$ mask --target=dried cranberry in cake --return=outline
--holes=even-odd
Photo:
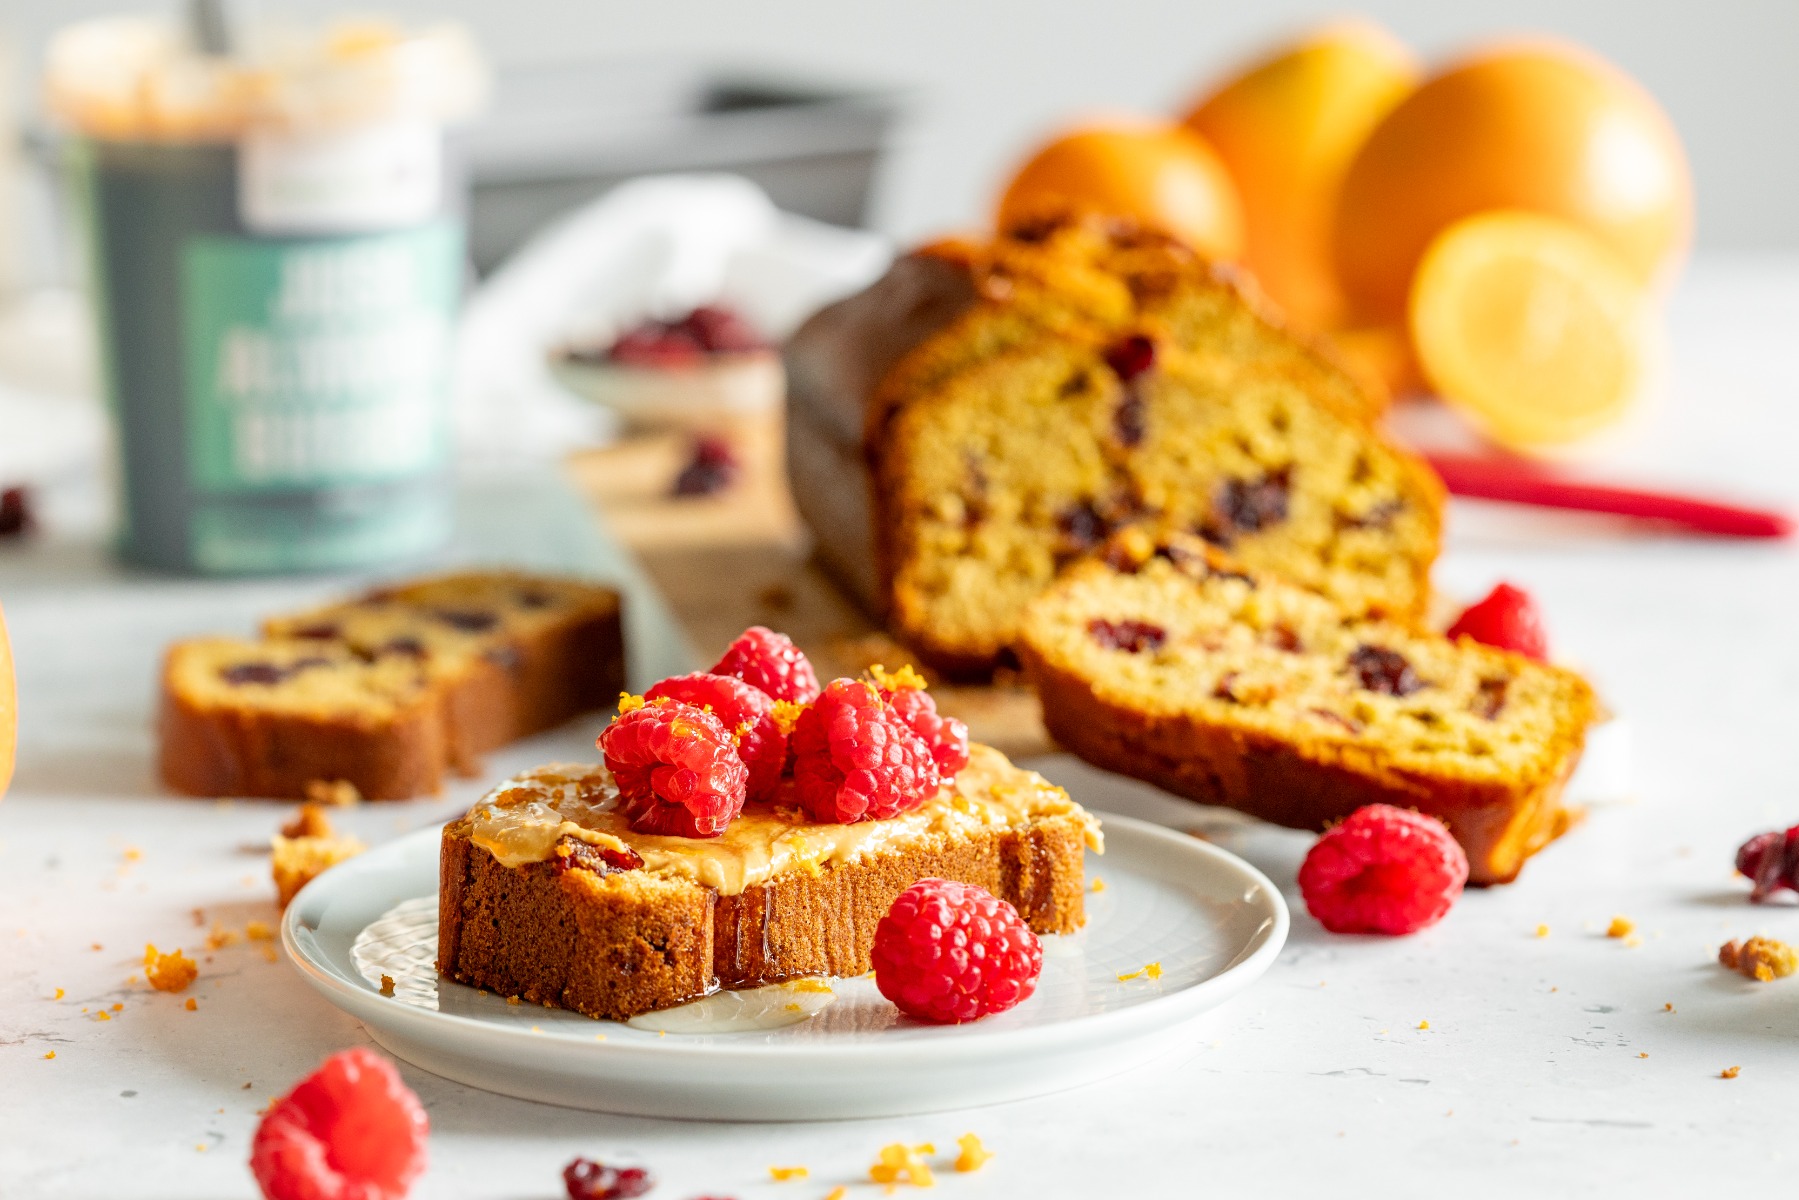
[[[1113,421],[1113,432],[1115,440],[1125,448],[1135,448],[1143,442],[1147,429],[1147,401],[1136,387],[1127,387],[1114,412]]]
[[[644,693],[647,701],[668,698],[711,711],[736,740],[737,750],[748,771],[747,799],[769,800],[778,790],[787,755],[787,738],[773,718],[775,702],[768,694],[736,677],[703,673],[697,673],[663,680]]]
[[[1147,336],[1138,334],[1127,337],[1109,347],[1104,354],[1105,361],[1122,382],[1129,383],[1145,372],[1153,368],[1156,362],[1157,353],[1154,341]]]
[[[965,767],[970,758],[967,724],[956,718],[938,714],[935,699],[926,691],[924,679],[910,665],[889,673],[877,664],[871,670],[878,691],[920,739],[929,747],[940,776],[945,780],[951,779]]]
[[[760,689],[775,699],[807,704],[819,696],[820,689],[817,677],[808,659],[786,636],[761,626],[753,626],[733,641],[719,661],[710,668],[710,673],[736,677]]]
[[[555,846],[552,860],[561,871],[580,869],[602,876],[641,868],[644,864],[641,856],[627,846],[614,847],[599,845],[574,838],[566,838]]]
[[[747,771],[730,733],[713,713],[676,700],[663,700],[624,712],[596,739],[620,792],[620,810],[638,832],[707,839],[719,835],[740,812],[746,797]]]
[[[1758,902],[1783,889],[1799,890],[1799,824],[1784,831],[1772,831],[1760,834],[1746,841],[1738,850],[1735,862],[1736,870],[1751,880],[1753,885],[1751,900]]]
[[[1227,546],[1238,534],[1261,532],[1284,521],[1288,518],[1291,483],[1291,467],[1282,467],[1255,480],[1233,479],[1221,485],[1213,504],[1213,514],[1202,533],[1208,540]]]
[[[418,1100],[386,1059],[361,1046],[331,1056],[312,1074],[271,1105],[254,1135],[249,1166],[267,1200],[402,1200],[425,1167],[428,1120]]]
[[[1546,628],[1540,608],[1528,593],[1503,581],[1481,600],[1465,609],[1445,634],[1452,639],[1465,636],[1484,644],[1513,651],[1539,661],[1547,661],[1548,647]]]
[[[830,684],[797,719],[790,739],[796,797],[817,822],[850,823],[863,820],[891,818],[918,806],[941,786],[933,752],[871,684],[859,680],[839,679]]]
[[[1418,677],[1407,659],[1398,652],[1386,647],[1364,644],[1356,648],[1348,658],[1348,667],[1362,689],[1384,695],[1403,697],[1422,689],[1426,684]]]
[[[287,669],[271,662],[250,662],[231,665],[220,671],[220,678],[232,686],[261,685],[271,686],[282,682],[291,672]]]
[[[1437,922],[1449,911],[1465,886],[1470,868],[1464,851],[1438,819],[1382,803],[1361,808],[1320,837],[1303,862],[1297,879],[1308,910],[1332,933],[1409,934]]]
[[[933,1023],[963,1023],[1008,1010],[1033,995],[1042,967],[1042,945],[1011,905],[973,885],[941,879],[924,879],[903,891],[877,926],[871,954],[878,990],[910,1017]]]
[[[1062,537],[1060,552],[1071,556],[1086,552],[1106,538],[1110,531],[1110,522],[1090,500],[1083,500],[1066,508],[1058,515],[1057,524]]]
[[[435,619],[462,632],[471,633],[483,633],[491,630],[498,624],[499,618],[493,612],[465,610],[438,610],[432,614]]]
[[[1166,638],[1166,631],[1159,626],[1138,620],[1118,620],[1094,619],[1088,623],[1088,631],[1095,641],[1105,648],[1137,653],[1158,648],[1163,644]]]
[[[584,1157],[577,1157],[564,1168],[563,1177],[569,1200],[623,1200],[644,1195],[654,1186],[654,1179],[645,1168],[614,1168]]]

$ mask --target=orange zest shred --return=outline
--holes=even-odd
[[[796,723],[805,706],[796,702],[785,700],[776,700],[770,715],[777,728],[784,734],[791,734]]]
[[[155,990],[174,993],[184,990],[197,976],[197,965],[178,948],[166,954],[161,952],[152,944],[146,944],[144,963],[146,979]]]
[[[195,998],[189,997],[185,1003],[185,1010],[191,1012],[197,1011],[198,1006]]]
[[[806,1179],[809,1175],[809,1169],[804,1166],[770,1166],[768,1170],[772,1181],[783,1182],[798,1179]]]
[[[927,686],[926,680],[911,664],[903,665],[896,671],[887,671],[882,664],[876,663],[869,666],[869,675],[877,687],[887,691],[910,690],[924,690]]]
[[[1157,980],[1162,976],[1162,968],[1159,962],[1150,962],[1137,971],[1119,974],[1117,977],[1120,982],[1127,982],[1142,978]]]
[[[1719,1077],[1723,1079],[1734,1079],[1738,1077],[1741,1069],[1740,1066],[1732,1066],[1722,1070]]]
[[[1635,930],[1634,922],[1623,916],[1614,916],[1611,921],[1606,931],[1606,936],[1615,939],[1621,939],[1628,938]]]
[[[954,1169],[959,1172],[971,1172],[977,1170],[993,1157],[992,1152],[986,1149],[977,1135],[971,1132],[957,1139],[959,1152],[954,1164]]]
[[[869,1167],[869,1178],[876,1183],[891,1185],[903,1182],[918,1187],[935,1187],[934,1174],[922,1155],[930,1151],[928,1144],[912,1148],[902,1143],[892,1143],[880,1149],[876,1162]]]
[[[621,692],[618,704],[618,710],[621,716],[645,707],[645,702],[643,696],[625,692]]]

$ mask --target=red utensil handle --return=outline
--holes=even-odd
[[[1794,518],[1782,512],[1731,505],[1688,495],[1601,484],[1574,482],[1552,476],[1528,465],[1469,456],[1426,455],[1452,495],[1676,523],[1697,531],[1741,538],[1785,538],[1794,534]]]

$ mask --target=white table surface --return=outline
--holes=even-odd
[[[1155,1066],[1082,1090],[1004,1106],[921,1118],[799,1125],[718,1125],[614,1117],[510,1101],[402,1067],[430,1111],[432,1165],[419,1197],[556,1198],[561,1165],[576,1154],[649,1165],[663,1180],[653,1196],[818,1197],[844,1182],[853,1197],[878,1195],[864,1174],[880,1145],[980,1134],[997,1157],[978,1175],[939,1174],[940,1196],[1488,1195],[1528,1188],[1549,1195],[1691,1195],[1791,1187],[1799,1103],[1799,978],[1756,986],[1714,965],[1720,941],[1757,932],[1799,940],[1799,906],[1749,907],[1730,858],[1745,835],[1799,819],[1798,549],[1689,539],[1586,519],[1528,516],[1458,503],[1438,584],[1468,595],[1505,576],[1540,596],[1560,650],[1583,663],[1634,732],[1635,801],[1605,805],[1508,887],[1468,893],[1442,925],[1409,939],[1369,940],[1328,936],[1295,904],[1294,936],[1268,977]],[[330,1052],[368,1039],[257,944],[234,944],[202,959],[195,1013],[135,982],[144,943],[197,947],[192,908],[231,927],[273,916],[262,846],[285,806],[181,801],[158,794],[149,767],[152,664],[165,638],[286,603],[285,584],[227,585],[203,593],[158,583],[126,614],[91,551],[0,549],[0,593],[16,638],[24,722],[19,772],[0,823],[0,1197],[254,1197],[245,1158],[257,1111]],[[1701,261],[1675,300],[1668,395],[1655,419],[1608,460],[1613,473],[1699,486],[1799,507],[1799,261]],[[1082,801],[1201,827],[1286,884],[1309,841],[1052,762]],[[370,839],[444,819],[479,788],[461,784],[440,800],[362,807],[344,820]],[[493,755],[489,772],[585,750],[591,731],[577,728]],[[1634,948],[1602,934],[1620,913],[1643,933]],[[769,1183],[769,1164],[809,1166],[805,1182]]]

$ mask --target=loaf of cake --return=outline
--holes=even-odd
[[[1350,613],[1326,597],[1239,565],[1197,537],[1154,538],[1133,530],[1117,536],[1100,554],[1074,566],[1030,605],[1023,622],[1023,659],[1041,698],[1046,726],[1056,741],[1096,766],[1149,781],[1178,794],[1297,828],[1320,829],[1367,804],[1386,802],[1440,818],[1467,851],[1472,883],[1504,883],[1572,821],[1560,798],[1599,711],[1593,690],[1574,672],[1461,638],[1455,642],[1407,625]]]
[[[1424,463],[1383,439],[1370,422],[1381,404],[1323,350],[1285,331],[1243,287],[1172,240],[1113,222],[1084,218],[1050,223],[981,245],[936,246],[903,258],[874,286],[813,316],[787,346],[789,472],[797,506],[814,532],[821,561],[939,671],[979,677],[1006,659],[1015,644],[1022,609],[1066,564],[1126,525],[1140,524],[1199,534],[1258,570],[1274,571],[1351,609],[1410,621],[1424,612],[1439,535],[1442,487]]]
[[[1084,849],[1099,844],[1099,824],[1060,789],[987,747],[973,745],[968,763],[937,795],[898,817],[847,824],[817,824],[786,794],[770,802],[750,801],[717,839],[636,833],[618,806],[618,790],[604,766],[549,765],[501,784],[461,819],[446,827],[442,840],[438,969],[447,976],[512,997],[616,1020],[678,1004],[723,988],[741,988],[808,975],[853,975],[868,971],[875,928],[899,893],[922,878],[939,877],[975,884],[1012,904],[1038,934],[1072,932],[1084,922]]]
[[[437,792],[447,770],[473,773],[482,752],[609,705],[625,686],[619,594],[602,585],[506,572],[466,572],[381,588],[360,599],[269,621],[260,639],[200,638],[174,644],[165,658],[159,726],[160,776],[173,789],[192,795],[303,798],[322,787],[349,788],[365,799],[398,799]]]

